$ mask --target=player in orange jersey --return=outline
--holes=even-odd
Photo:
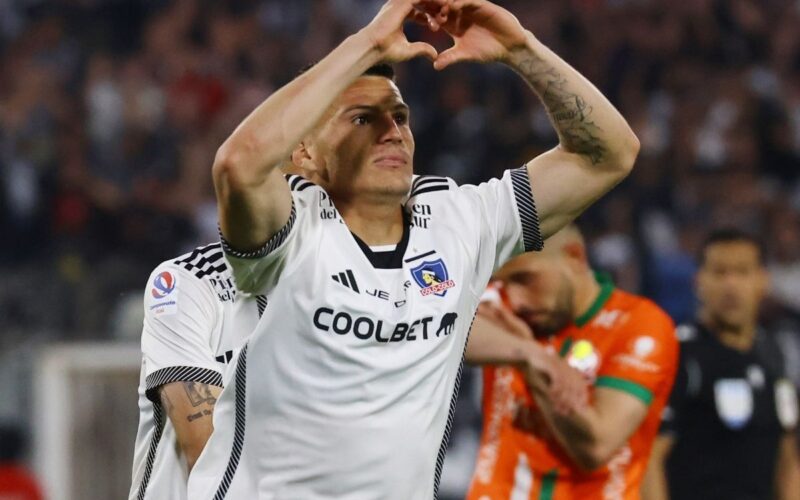
[[[486,295],[470,335],[467,351],[467,361],[484,365],[484,420],[482,440],[468,500],[574,499],[589,500],[636,500],[662,410],[673,385],[679,350],[672,320],[650,300],[615,289],[610,281],[596,277],[588,265],[583,238],[575,226],[569,226],[549,239],[542,254],[524,254],[505,265],[497,275],[498,281]],[[558,364],[567,364],[581,373],[590,386],[588,404],[570,408],[556,407],[551,386],[563,377],[575,377]],[[541,359],[542,347],[552,353],[552,376],[549,380]]]

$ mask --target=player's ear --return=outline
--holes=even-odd
[[[583,272],[589,268],[588,258],[585,247],[581,244],[577,242],[569,242],[564,244],[562,250],[562,255],[567,258],[570,266],[577,272]]]
[[[305,142],[301,142],[293,151],[291,157],[292,164],[297,168],[301,170],[306,178],[310,178],[318,171],[317,166],[313,160],[311,153]]]

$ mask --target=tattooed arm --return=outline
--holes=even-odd
[[[214,406],[222,389],[216,386],[192,382],[174,382],[163,386],[159,390],[160,400],[176,432],[177,441],[187,460],[188,469],[191,470],[202,451],[213,430],[212,418]]]
[[[624,119],[608,100],[586,79],[536,39],[529,33],[526,46],[512,52],[508,62],[527,82],[542,101],[559,136],[559,146],[531,160],[527,165],[533,194],[539,213],[542,233],[545,238],[565,225],[617,184],[630,172],[639,149],[638,140]]]
[[[630,172],[639,150],[639,141],[624,119],[608,100],[586,79],[521,26],[516,17],[508,11],[486,0],[452,0],[447,19],[439,24],[453,37],[455,45],[437,57],[435,67],[439,70],[459,61],[504,62],[522,76],[544,104],[560,139],[558,147],[531,160],[527,166],[539,215],[542,234],[545,238],[557,231],[618,183]]]

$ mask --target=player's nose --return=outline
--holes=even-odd
[[[390,113],[383,115],[380,125],[382,128],[380,138],[380,142],[402,142],[403,138],[399,125],[392,114]]]

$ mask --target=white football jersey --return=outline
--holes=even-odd
[[[145,316],[142,337],[142,365],[138,392],[140,417],[136,441],[129,500],[185,500],[188,475],[185,459],[177,445],[174,429],[161,405],[157,390],[160,386],[178,381],[197,382],[222,387],[222,374],[224,367],[233,357],[234,349],[240,346],[253,330],[266,305],[266,298],[262,296],[250,298],[238,293],[228,265],[223,257],[222,246],[218,243],[202,247],[175,259],[160,264],[150,276],[144,299]]]
[[[458,187],[450,178],[416,177],[404,208],[408,224],[395,251],[373,251],[352,234],[323,189],[297,176],[288,177],[294,203],[288,224],[259,251],[244,255],[223,245],[240,289],[256,294],[267,294],[271,303],[252,336],[230,364],[231,378],[214,411],[215,431],[189,477],[190,499],[282,500],[351,499],[411,500],[435,498],[454,409],[467,335],[480,297],[493,271],[513,255],[542,246],[526,168],[522,167],[482,185]]]

